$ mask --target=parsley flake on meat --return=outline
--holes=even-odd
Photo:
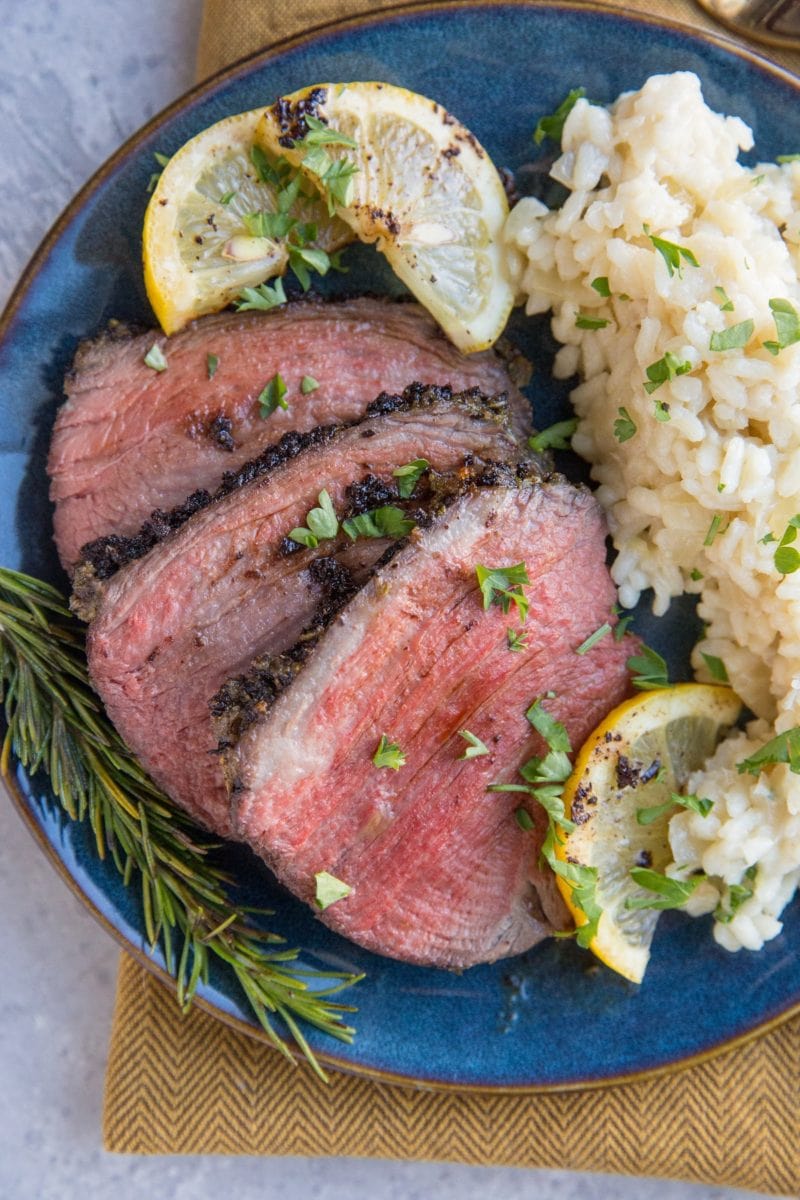
[[[428,460],[421,458],[397,468],[392,473],[394,478],[398,480],[397,486],[400,497],[406,499],[411,497],[418,481],[422,475],[430,466]]]
[[[320,540],[334,538],[338,532],[339,524],[329,493],[324,488],[318,495],[318,507],[311,509],[306,519],[306,527],[293,528],[287,536],[292,540],[313,549],[317,547]]]
[[[527,640],[523,630],[516,631],[509,627],[507,630],[508,649],[513,652],[521,652],[527,648]]]
[[[342,521],[342,529],[354,542],[358,537],[381,538],[403,538],[415,528],[415,522],[405,516],[403,510],[395,506],[382,506]]]
[[[304,375],[301,380],[300,389],[302,394],[306,395],[318,389],[320,385],[316,379],[308,375]]]
[[[508,613],[512,602],[516,605],[520,621],[525,624],[529,603],[522,590],[522,585],[530,583],[525,564],[521,562],[513,566],[505,567],[488,567],[481,564],[476,564],[476,575],[483,598],[483,609],[487,610],[494,604],[499,604],[504,613]]]
[[[267,419],[278,408],[288,410],[288,403],[286,399],[288,388],[280,373],[276,373],[268,382],[258,396],[257,402],[260,408],[260,414],[263,419]]]
[[[590,650],[608,634],[612,632],[612,626],[607,622],[603,624],[591,634],[576,648],[576,654],[581,655],[585,655]]]
[[[316,872],[314,877],[316,885],[315,903],[318,908],[323,911],[332,904],[345,898],[351,893],[352,888],[347,884],[326,871]]]
[[[397,743],[390,741],[386,734],[382,734],[381,738],[372,760],[374,765],[379,768],[387,768],[398,771],[406,763],[406,756]]]
[[[213,353],[207,353],[207,377],[210,381],[215,375],[219,365],[219,359],[217,355]]]
[[[154,343],[143,359],[145,365],[159,373],[164,371],[168,368],[168,363],[166,358],[158,344]]]
[[[463,754],[459,756],[461,760],[467,760],[472,758],[489,754],[489,750],[485,743],[474,734],[468,730],[459,730],[458,735],[467,741],[468,745]]]

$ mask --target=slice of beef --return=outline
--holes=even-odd
[[[605,565],[605,524],[598,506],[587,491],[555,481],[469,492],[382,566],[313,643],[259,666],[252,675],[223,689],[214,702],[237,833],[262,855],[283,883],[310,905],[315,899],[315,875],[326,871],[352,889],[320,915],[331,928],[373,951],[416,963],[458,968],[522,952],[566,920],[554,886],[535,866],[544,826],[542,809],[532,804],[537,836],[523,831],[515,818],[521,794],[486,791],[494,782],[519,782],[518,767],[547,748],[524,715],[534,699],[546,696],[545,707],[565,724],[575,748],[628,690],[627,645],[608,635],[582,656],[575,649],[606,620],[613,625],[615,592]],[[503,567],[525,561],[530,579],[524,650],[510,650],[507,630],[521,627],[516,609],[484,608],[475,566]],[[382,735],[400,746],[406,761],[397,770],[373,764]],[[464,760],[466,729],[484,742],[488,753]]]
[[[530,407],[510,378],[506,363],[493,351],[464,357],[441,334],[433,321],[419,306],[375,298],[359,298],[330,303],[305,299],[267,313],[225,313],[204,318],[166,341],[155,333],[105,335],[81,346],[65,386],[67,400],[57,415],[49,459],[56,542],[63,564],[71,570],[84,544],[110,533],[134,534],[153,509],[171,509],[194,491],[213,486],[223,472],[251,460],[288,430],[305,430],[353,418],[381,391],[400,392],[410,382],[449,384],[457,391],[476,386],[489,395],[507,390],[517,426],[523,434],[530,424]],[[286,410],[279,407],[266,419],[262,418],[257,397],[278,372],[287,383]],[[168,368],[158,373],[143,362],[154,341],[163,346]],[[305,396],[300,390],[304,376],[319,384]],[[208,362],[210,353],[219,361],[210,380]]]
[[[255,655],[279,653],[296,643],[318,604],[356,588],[387,547],[383,539],[322,540],[316,549],[299,549],[285,540],[291,529],[304,526],[322,488],[326,489],[338,514],[368,505],[379,495],[396,495],[395,468],[424,457],[435,471],[478,469],[482,459],[505,458],[516,449],[506,430],[506,412],[503,400],[451,395],[439,389],[412,390],[403,398],[383,397],[374,414],[352,424],[288,436],[256,462],[229,477],[215,501],[207,503],[140,557],[134,557],[107,580],[99,579],[92,566],[83,567],[76,607],[85,618],[93,618],[86,645],[92,679],[118,729],[156,781],[203,824],[223,834],[230,833],[229,806],[217,757],[208,703],[225,679],[246,669]],[[341,548],[340,564],[326,573],[315,560],[336,555]]]

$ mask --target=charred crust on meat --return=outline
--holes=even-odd
[[[368,475],[359,482],[351,484],[347,489],[347,496],[350,508],[348,515],[354,516],[394,502],[397,498],[397,489],[374,475]]]
[[[223,415],[219,415],[209,423],[207,431],[209,437],[220,449],[231,452],[235,449],[235,443],[232,435],[233,423],[231,419]]]
[[[280,130],[279,144],[285,148],[292,148],[296,141],[302,140],[308,133],[307,117],[311,116],[324,121],[324,117],[320,114],[319,109],[326,99],[328,89],[317,87],[312,89],[306,97],[294,102],[285,97],[278,98],[270,110]]]
[[[198,511],[257,480],[268,476],[303,452],[326,444],[345,431],[366,422],[372,417],[454,404],[464,408],[471,417],[505,427],[510,423],[506,393],[486,397],[477,387],[456,394],[449,386],[433,386],[414,382],[398,395],[383,393],[368,407],[366,416],[338,424],[318,427],[306,432],[289,431],[257,457],[233,471],[224,472],[220,485],[213,494],[205,490],[197,491],[182,504],[168,511],[156,510],[135,536],[109,535],[87,544],[81,549],[81,561],[75,573],[75,610],[81,616],[94,607],[90,597],[92,581],[106,580],[128,563],[144,556],[159,542],[179,528]]]

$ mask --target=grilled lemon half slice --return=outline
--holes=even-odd
[[[589,948],[610,967],[633,982],[642,981],[659,910],[628,907],[627,902],[648,896],[630,875],[633,867],[648,867],[660,872],[671,860],[667,832],[669,819],[679,808],[670,804],[672,793],[682,794],[689,776],[710,757],[722,736],[736,722],[743,705],[729,687],[700,684],[686,684],[642,693],[614,709],[583,745],[564,791],[564,808],[576,828],[555,841],[555,856],[562,862],[597,869],[595,897],[603,913]],[[559,887],[578,927],[588,921],[568,880],[557,876]]]
[[[323,190],[331,208],[362,241],[376,243],[398,277],[430,312],[457,347],[466,353],[491,346],[504,329],[515,296],[505,271],[500,236],[509,209],[503,183],[488,154],[469,131],[436,102],[402,88],[376,81],[316,85],[281,98],[265,112],[257,133],[262,147],[273,155],[282,154]]]

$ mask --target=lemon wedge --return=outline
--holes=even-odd
[[[660,872],[671,859],[667,835],[668,822],[679,806],[670,803],[673,793],[681,794],[691,772],[702,766],[728,728],[736,722],[743,705],[729,687],[700,684],[686,684],[647,692],[615,708],[583,745],[564,789],[564,808],[576,827],[554,840],[555,857],[563,863],[596,869],[595,899],[602,910],[595,935],[587,944],[597,957],[630,981],[641,982],[649,959],[650,947],[659,912],[651,908],[628,907],[628,903],[650,895],[635,882],[630,869],[643,866]],[[578,927],[588,923],[575,887],[568,879],[557,876],[558,885]]]
[[[513,289],[506,275],[499,237],[509,208],[498,170],[474,136],[437,103],[400,87],[376,81],[317,85],[281,98],[265,112],[257,133],[262,147],[274,155],[281,154],[324,190],[332,208],[362,241],[375,243],[399,278],[434,317],[458,348],[467,353],[491,346],[503,330],[513,303]]]
[[[256,286],[285,271],[289,262],[289,244],[279,232],[267,237],[259,229],[260,214],[277,214],[290,178],[297,173],[275,157],[266,159],[260,147],[254,149],[256,128],[265,110],[258,109],[225,118],[192,138],[169,159],[158,180],[145,215],[143,234],[144,277],[148,298],[164,331],[170,335],[201,314],[218,311],[240,296],[244,288]],[[287,209],[285,226],[293,220],[308,232],[307,246],[331,253],[353,239],[349,227],[329,215],[327,205],[306,181]]]

